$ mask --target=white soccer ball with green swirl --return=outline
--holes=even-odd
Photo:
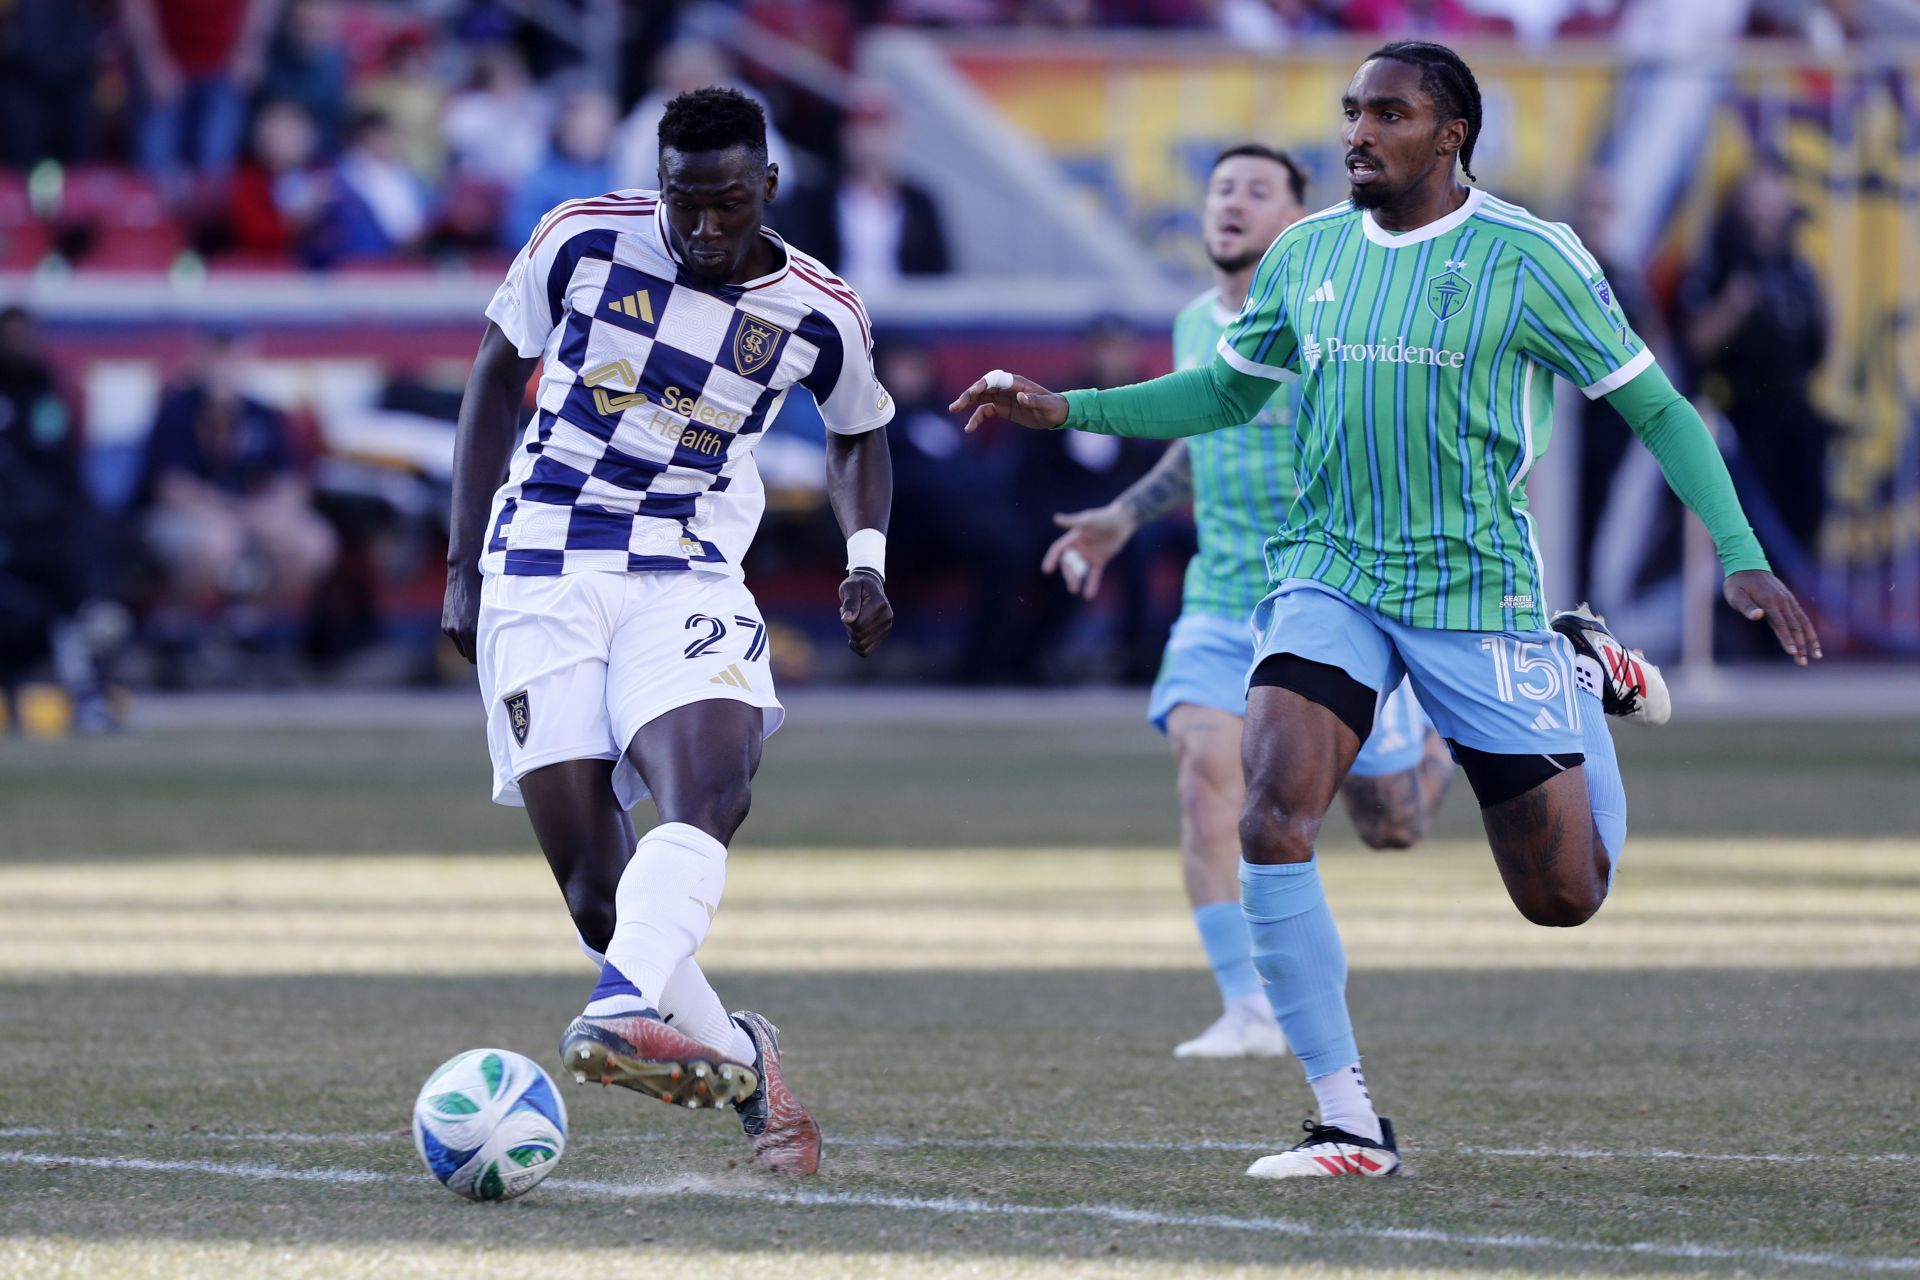
[[[443,1063],[426,1079],[413,1108],[413,1131],[417,1150],[432,1175],[449,1189],[472,1200],[499,1200],[517,1197],[544,1180],[564,1153],[567,1122],[564,1105],[547,1072],[525,1056],[501,1049],[485,1048],[467,1051]]]

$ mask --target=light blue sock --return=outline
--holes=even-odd
[[[1609,889],[1618,866],[1627,831],[1627,802],[1610,729],[1599,698],[1582,689],[1578,693],[1586,777],[1594,820],[1609,857]]]
[[[1224,1004],[1259,995],[1262,989],[1260,977],[1252,958],[1252,940],[1243,907],[1238,902],[1218,902],[1194,907],[1192,915]]]
[[[1345,999],[1347,965],[1344,950],[1317,874],[1317,856],[1304,863],[1268,865],[1241,862],[1242,906],[1249,926],[1255,967],[1265,982],[1269,1003],[1309,1081],[1334,1073],[1360,1059]]]

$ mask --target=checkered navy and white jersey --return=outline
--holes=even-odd
[[[869,318],[851,287],[767,230],[781,263],[773,273],[744,285],[711,287],[695,283],[672,250],[657,192],[625,190],[560,205],[548,214],[516,258],[486,312],[524,357],[544,358],[534,416],[495,498],[481,568],[488,574],[551,575],[584,571],[709,571],[735,577],[764,510],[765,494],[752,455],[754,446],[796,386],[814,397],[829,431],[853,435],[885,426],[895,407],[873,372]]]

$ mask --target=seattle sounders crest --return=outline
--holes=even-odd
[[[1460,273],[1459,269],[1464,263],[1449,259],[1445,264],[1445,271],[1429,278],[1425,296],[1426,303],[1431,313],[1441,322],[1449,320],[1463,308],[1473,286],[1472,282]]]

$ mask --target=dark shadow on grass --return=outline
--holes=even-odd
[[[523,815],[488,803],[489,772],[478,727],[474,731],[306,729],[295,732],[187,730],[57,744],[0,742],[0,862],[191,853],[457,851],[529,853],[533,846]],[[1110,726],[876,726],[858,730],[793,722],[770,742],[743,840],[762,847],[1172,846],[1176,837],[1172,771],[1164,746],[1144,724],[1119,731]],[[1920,727],[1887,725],[1670,726],[1658,733],[1618,735],[1636,836],[1909,836],[1920,827]],[[1468,788],[1456,785],[1436,824],[1436,836],[1481,837]],[[1327,824],[1330,847],[1353,843],[1344,819]]]
[[[1167,1049],[1213,1013],[1205,977],[1182,973],[1071,970],[949,973],[716,974],[724,997],[769,1012],[787,1029],[789,1075],[833,1136],[908,1139],[903,1145],[834,1145],[818,1190],[860,1196],[955,1197],[1036,1205],[1117,1204],[1168,1214],[1287,1219],[1325,1230],[1423,1230],[1616,1242],[1651,1240],[1895,1257],[1920,1236],[1920,1165],[1492,1157],[1467,1147],[1829,1155],[1920,1151],[1911,1053],[1920,1036],[1913,971],[1362,972],[1352,995],[1376,1097],[1402,1127],[1418,1177],[1387,1185],[1253,1183],[1240,1174],[1252,1153],[1179,1147],[1179,1143],[1284,1143],[1310,1102],[1293,1063],[1173,1063]],[[6,1150],[375,1169],[401,1181],[361,1188],[0,1164],[1,1232],[127,1239],[618,1246],[643,1232],[682,1255],[768,1249],[922,1253],[954,1259],[1098,1257],[1225,1262],[1501,1266],[1536,1275],[1587,1273],[1630,1263],[1640,1272],[1808,1274],[1771,1262],[1531,1250],[1360,1237],[1294,1236],[1072,1217],[956,1217],[894,1210],[649,1198],[624,1205],[552,1188],[495,1210],[460,1205],[420,1176],[403,1132],[411,1096],[430,1067],[464,1047],[496,1043],[548,1061],[554,1036],[591,985],[584,966],[579,981],[380,978],[35,980],[0,984],[0,1124],[72,1131],[52,1138],[0,1138]],[[567,1088],[575,1146],[560,1176],[631,1182],[695,1175],[777,1191],[730,1164],[745,1153],[728,1117],[680,1115],[620,1091]],[[391,1135],[359,1144],[228,1143],[211,1135],[261,1131]],[[1175,1144],[1167,1150],[1102,1149],[1113,1142]],[[88,1069],[75,1070],[76,1036],[89,1047]],[[1056,1145],[993,1149],[980,1140]]]

